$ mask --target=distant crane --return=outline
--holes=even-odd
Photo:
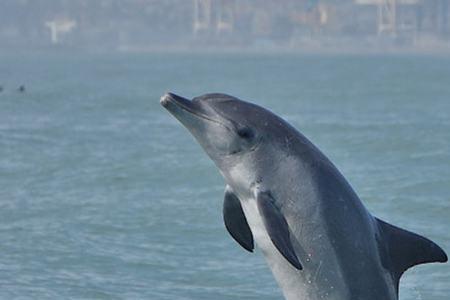
[[[217,15],[217,25],[216,29],[218,33],[230,33],[233,31],[234,25],[235,5],[234,0],[221,0],[219,3]]]
[[[383,0],[379,1],[378,8],[378,34],[387,33],[394,35],[397,33],[397,0]]]
[[[209,30],[211,23],[211,0],[194,0],[194,21],[193,26],[194,34],[197,34],[202,31],[206,31]]]
[[[378,34],[390,34],[394,36],[397,35],[398,28],[398,24],[397,15],[398,6],[403,5],[417,5],[421,0],[355,0],[355,3],[361,5],[373,5],[377,6],[378,11],[377,24],[377,28]]]
[[[66,19],[56,19],[51,21],[47,21],[45,24],[50,30],[51,36],[51,40],[52,44],[58,44],[60,41],[60,34],[68,33],[69,32],[74,28],[75,28],[77,24],[74,20]]]
[[[235,0],[193,0],[194,8],[194,15],[193,30],[195,35],[201,32],[210,32],[214,30],[217,33],[223,33],[232,32],[234,28],[235,4]]]

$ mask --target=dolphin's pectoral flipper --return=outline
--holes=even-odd
[[[410,232],[387,223],[377,218],[376,219],[380,230],[381,236],[384,241],[380,243],[381,256],[383,265],[390,266],[391,272],[392,272],[398,288],[398,283],[402,274],[409,268],[419,264],[435,262],[446,262],[448,259],[446,253],[436,244],[430,240],[417,234]]]
[[[241,205],[239,200],[229,187],[227,186],[225,193],[223,208],[223,216],[225,225],[227,230],[234,239],[245,249],[250,252],[253,252],[254,246],[254,242],[252,233],[245,216]]]
[[[273,199],[269,193],[265,192],[266,193],[259,193],[257,197],[257,206],[265,227],[272,242],[285,259],[297,269],[302,270],[303,268],[296,255],[291,242],[288,224],[282,213],[280,211],[276,206]]]

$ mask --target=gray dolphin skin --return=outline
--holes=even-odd
[[[286,299],[387,300],[398,299],[400,277],[409,268],[418,264],[447,261],[447,255],[439,246],[424,237],[391,225],[371,215],[346,180],[328,158],[305,137],[280,117],[261,107],[224,94],[208,94],[189,100],[168,92],[161,99],[161,104],[187,128],[218,167],[226,183],[223,211],[225,226],[233,238],[245,249],[252,252],[256,241]]]

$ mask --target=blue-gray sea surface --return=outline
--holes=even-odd
[[[450,252],[450,56],[347,55],[325,56],[282,54],[253,55],[249,54],[119,54],[109,55],[72,53],[68,54],[0,55],[0,84],[4,89],[0,94],[0,299],[215,299],[283,299],[260,253],[251,254],[239,247],[224,229],[221,212],[224,184],[216,168],[185,129],[159,105],[159,97],[169,90],[189,98],[207,92],[224,92],[263,105],[286,119],[313,141],[337,165],[373,214],[394,224],[427,236]],[[416,267],[406,272],[401,282],[401,299],[450,300],[450,264],[430,264]],[[25,84],[26,93],[15,91],[20,84]]]

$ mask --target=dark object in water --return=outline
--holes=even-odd
[[[21,85],[18,89],[19,92],[24,93],[26,90],[25,86],[23,85]]]

